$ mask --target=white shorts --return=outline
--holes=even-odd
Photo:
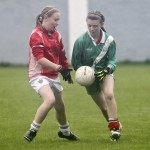
[[[59,92],[63,91],[63,88],[60,82],[60,81],[59,77],[55,78],[49,78],[45,76],[39,76],[37,77],[36,77],[30,80],[29,82],[30,84],[37,93],[38,93],[39,89],[45,85],[49,84],[53,91],[54,92]]]

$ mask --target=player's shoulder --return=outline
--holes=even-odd
[[[104,32],[106,41],[108,39],[111,41],[115,40],[114,39],[114,37],[110,34],[106,32]]]
[[[30,37],[42,36],[43,33],[41,29],[37,27],[35,27],[32,31]]]

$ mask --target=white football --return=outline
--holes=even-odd
[[[75,73],[75,78],[76,82],[82,86],[90,86],[94,81],[95,80],[94,71],[91,67],[87,66],[82,66],[78,68]]]

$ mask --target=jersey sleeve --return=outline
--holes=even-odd
[[[32,50],[32,53],[34,57],[38,60],[44,57],[44,46],[42,38],[38,33],[33,33],[30,38],[30,39],[29,43]]]
[[[82,52],[83,48],[81,42],[78,40],[76,40],[75,44],[74,44],[72,56],[71,61],[72,67],[73,65],[74,70],[77,70],[81,65],[82,67]]]
[[[116,44],[114,40],[113,40],[110,45],[108,49],[108,62],[107,66],[111,68],[112,70],[112,72],[114,72],[116,68]]]

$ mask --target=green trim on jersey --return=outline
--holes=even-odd
[[[75,71],[76,70],[81,66],[85,66],[83,65],[89,66],[93,66],[93,63],[94,61],[101,52],[109,35],[105,32],[103,32],[103,37],[101,38],[105,40],[96,45],[93,41],[91,37],[90,37],[88,32],[86,32],[80,36],[76,41],[74,45],[72,56],[71,63]],[[96,64],[95,72],[98,71],[99,71],[99,69],[97,70],[96,68],[100,68],[102,69],[107,67],[108,66],[112,68],[112,72],[114,72],[116,68],[116,44],[114,40],[110,43],[110,44],[107,52],[101,60]]]

